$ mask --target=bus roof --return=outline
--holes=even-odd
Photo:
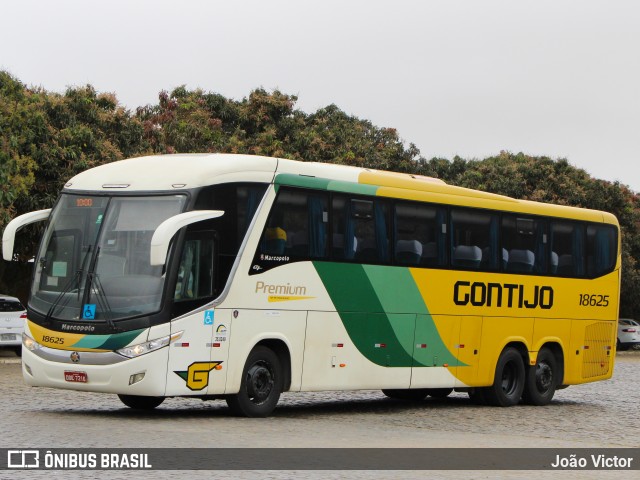
[[[307,187],[404,199],[559,217],[618,224],[617,219],[612,214],[593,210],[520,200],[501,195],[449,185],[439,179],[417,175],[382,171],[342,165],[299,161],[251,155],[229,154],[173,154],[146,156],[113,162],[90,169],[75,176],[65,186],[65,191],[137,192],[146,191],[166,191],[191,189],[214,184],[233,182],[258,182]]]

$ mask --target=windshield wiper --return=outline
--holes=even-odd
[[[89,273],[89,281],[90,293],[95,292],[97,299],[97,303],[104,315],[106,322],[112,330],[117,331],[119,330],[112,319],[110,306],[106,295],[98,274],[93,273]]]
[[[55,299],[48,310],[44,320],[47,325],[51,325],[51,320],[57,311],[58,307],[63,308],[67,305],[71,297],[66,295],[71,291],[74,284],[77,284],[78,302],[80,302],[81,291],[80,286],[83,273],[87,273],[85,265],[94,245],[88,245],[86,252],[80,264],[80,267],[76,272],[73,277],[71,277],[63,289]],[[60,303],[63,298],[65,298],[65,302]]]
[[[118,330],[111,316],[111,309],[106,295],[98,274],[95,273],[97,263],[101,248],[98,246],[96,250],[95,255],[91,264],[89,273],[87,274],[86,295],[87,302],[82,302],[86,304],[90,299],[92,293],[94,290],[97,298],[97,304],[104,315],[104,318],[107,324],[112,330],[116,331]]]
[[[63,289],[58,295],[53,302],[48,310],[46,315],[44,321],[47,325],[50,325],[52,316],[56,313],[58,307],[63,308],[66,306],[69,301],[70,297],[66,295],[71,291],[74,284],[77,284],[78,294],[79,296],[79,288],[81,276],[83,272],[82,270],[78,270],[69,280]],[[65,298],[65,302],[60,303],[63,298]]]

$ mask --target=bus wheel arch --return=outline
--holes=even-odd
[[[564,356],[560,345],[556,343],[546,343],[538,352],[535,364],[527,367],[525,387],[523,393],[523,399],[526,404],[541,406],[550,403],[558,386],[562,384],[564,371]]]
[[[280,365],[283,378],[282,392],[290,390],[292,376],[291,367],[292,369],[291,360],[291,354],[288,346],[282,339],[265,339],[258,342],[254,349],[259,346],[263,346],[273,351],[277,355]]]
[[[506,345],[499,356],[496,364],[493,385],[486,387],[483,391],[483,396],[486,403],[490,405],[506,407],[516,405],[520,401],[525,385],[526,378],[525,369],[525,365],[528,364],[528,351],[524,344],[517,342],[513,342]]]

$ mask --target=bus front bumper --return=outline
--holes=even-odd
[[[114,352],[92,352],[61,350],[43,347],[35,351],[23,347],[22,364],[23,377],[27,385],[82,391],[147,396],[164,396],[166,388],[166,368],[168,360],[168,348],[164,348],[133,358],[126,358]]]

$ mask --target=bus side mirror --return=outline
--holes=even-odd
[[[46,220],[50,216],[51,209],[46,209],[44,210],[34,211],[19,216],[10,221],[3,232],[2,241],[2,252],[4,260],[9,261],[13,260],[13,252],[16,232],[26,225],[40,221]]]
[[[224,211],[218,210],[201,210],[182,213],[169,218],[160,224],[156,229],[151,239],[150,256],[150,262],[152,266],[157,266],[164,265],[165,263],[170,242],[176,232],[182,228],[191,224],[206,220],[217,218],[224,215]]]

